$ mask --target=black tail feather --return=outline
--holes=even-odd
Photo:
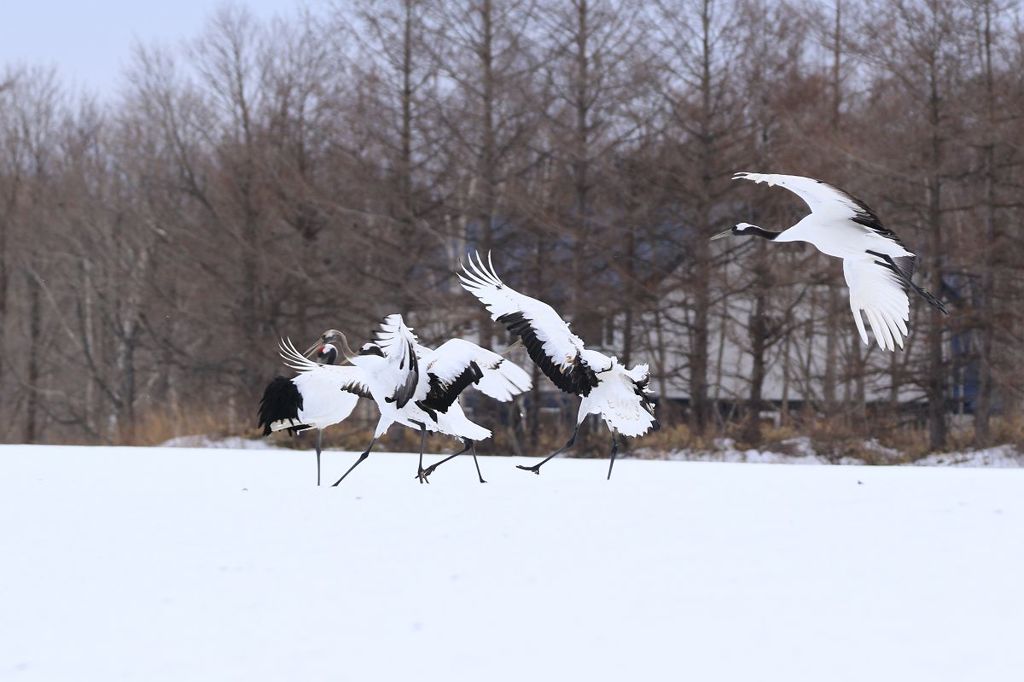
[[[948,310],[944,304],[936,297],[934,295],[908,280],[909,285],[926,301],[945,315],[949,314]]]
[[[935,296],[912,281],[912,277],[916,263],[916,257],[901,257],[895,259],[891,256],[870,250],[866,252],[883,260],[876,262],[894,273],[906,289],[915,291],[919,295],[927,302],[945,315],[949,314],[945,305]]]
[[[261,429],[264,436],[272,434],[271,424],[281,420],[294,420],[295,425],[287,430],[293,435],[309,427],[304,424],[300,424],[298,420],[298,412],[303,406],[302,396],[293,382],[288,378],[281,376],[276,376],[270,383],[265,390],[258,409],[258,425]]]

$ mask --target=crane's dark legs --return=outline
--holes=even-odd
[[[466,452],[472,450],[473,459],[478,474],[478,478],[481,483],[486,483],[482,476],[478,462],[475,449],[475,442],[468,439],[464,439],[464,448],[457,452],[444,458],[422,471],[422,476],[427,477],[432,474],[437,467]]]
[[[322,437],[322,430],[318,429],[317,432],[315,448],[316,449],[317,469],[317,486],[321,486],[321,459]]]
[[[428,476],[432,474],[437,467],[469,450],[472,446],[472,442],[467,439],[464,440],[465,447],[459,451],[446,457],[423,470],[423,475]]]
[[[475,447],[475,442],[471,442],[472,454],[474,463],[478,474],[478,478],[480,483],[486,483],[486,481],[482,476],[477,457]]]
[[[577,424],[570,438],[567,443],[536,465],[530,466],[517,465],[517,468],[526,471],[531,471],[539,476],[541,466],[559,454],[567,450],[573,446],[578,433],[579,424]]]
[[[421,484],[424,483],[429,483],[428,475],[422,466],[423,457],[427,433],[425,426],[421,425],[421,444],[419,456],[419,461],[417,477]]]
[[[375,437],[364,452],[359,457],[355,463],[334,483],[332,487],[336,487],[361,463],[367,458],[377,438]]]
[[[612,447],[610,455],[610,461],[609,468],[606,480],[610,480],[612,470],[618,449],[618,437],[617,432],[613,430],[612,433]]]

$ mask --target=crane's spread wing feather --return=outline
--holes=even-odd
[[[390,369],[389,383],[394,385],[394,390],[391,396],[384,398],[388,402],[392,402],[401,409],[415,395],[419,381],[419,370],[416,349],[418,345],[417,339],[411,328],[407,327],[400,314],[393,314],[386,317],[376,337],[377,343],[387,359]]]
[[[783,187],[798,195],[808,206],[813,214],[825,220],[849,220],[905,248],[898,236],[883,225],[874,211],[858,198],[832,185],[809,177],[779,174],[767,174],[747,172],[734,173],[733,179],[743,179],[758,183]]]
[[[477,389],[489,397],[502,402],[507,402],[532,388],[532,378],[524,369],[504,357],[498,356],[501,360],[493,367],[482,366],[483,376],[476,385]]]
[[[584,407],[588,413],[599,413],[613,431],[628,437],[640,437],[652,430],[658,430],[660,426],[654,414],[653,396],[648,392],[649,368],[645,363],[628,370],[620,366],[613,366],[607,379],[584,402]]]
[[[304,386],[317,386],[326,390],[343,391],[363,398],[372,399],[369,387],[366,382],[363,372],[359,367],[348,365],[322,365],[307,358],[300,353],[288,338],[280,341],[280,354],[286,366],[299,374],[292,380],[301,391]]]
[[[421,364],[428,378],[429,389],[426,398],[417,402],[422,407],[444,412],[468,386],[475,384],[480,391],[496,400],[507,401],[530,388],[532,383],[527,373],[498,354],[463,339],[451,339],[435,350],[423,349]]]
[[[457,400],[459,396],[469,385],[477,383],[483,375],[479,365],[473,361],[469,361],[458,374],[450,375],[444,378],[428,370],[428,391],[424,398],[415,403],[425,411],[447,412],[448,408]]]
[[[843,260],[844,275],[849,288],[851,308],[859,334],[866,345],[870,343],[861,314],[861,310],[869,321],[879,348],[894,351],[897,345],[903,349],[904,337],[908,334],[909,302],[904,278],[885,262],[870,254],[861,259],[848,258]]]
[[[487,266],[477,253],[475,263],[472,256],[459,275],[463,287],[482,302],[495,320],[505,325],[508,331],[522,340],[530,357],[553,383],[564,391],[586,396],[598,384],[597,375],[581,356],[584,349],[583,341],[571,331],[568,324],[547,304],[522,294],[504,284],[496,274],[489,257]]]
[[[907,294],[912,289],[927,302],[944,314],[948,315],[948,311],[944,304],[935,296],[912,281],[912,277],[916,266],[916,256],[893,257],[889,255],[871,250],[866,250],[867,254],[876,257],[876,263],[892,272],[900,281]]]

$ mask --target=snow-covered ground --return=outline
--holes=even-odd
[[[605,482],[605,460],[555,460],[538,476],[514,469],[511,458],[482,458],[487,485],[477,484],[471,460],[456,460],[435,472],[430,486],[416,484],[414,456],[374,454],[340,488],[315,488],[312,453],[276,450],[0,446],[0,680],[678,680],[899,680],[1021,680],[1024,655],[1024,469],[836,467],[624,460]],[[331,452],[324,456],[325,478],[332,482],[353,460],[353,454]]]
[[[647,458],[686,461],[791,464],[834,464],[834,459],[816,452],[810,439],[806,437],[795,437],[782,442],[778,448],[752,449],[739,447],[731,438],[716,439],[714,450],[679,449],[668,452],[650,452],[642,447],[636,453]],[[990,448],[957,452],[932,454],[913,461],[913,466],[1002,467],[1024,467],[1024,456],[1014,446],[1006,444]],[[899,462],[905,459],[902,452],[882,445],[875,440],[866,440],[861,445],[862,450],[873,452],[881,462]],[[865,461],[844,455],[837,463],[847,465],[864,465]],[[233,445],[241,439],[233,439],[227,442]],[[208,441],[207,446],[216,446],[213,441]]]

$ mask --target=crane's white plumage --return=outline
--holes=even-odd
[[[459,275],[462,285],[482,302],[495,320],[505,325],[508,330],[522,341],[531,358],[554,384],[564,391],[582,396],[576,428],[588,414],[601,415],[613,433],[612,464],[618,443],[617,434],[633,437],[641,436],[659,425],[653,415],[653,405],[647,392],[649,373],[647,364],[628,369],[619,364],[617,358],[586,348],[583,342],[551,306],[518,292],[504,284],[496,273],[489,253],[487,265],[477,253],[475,260],[471,257]],[[522,467],[538,473],[545,460],[533,467]],[[562,450],[572,446],[575,434]]]
[[[267,387],[260,405],[260,425],[264,430],[265,435],[282,430],[298,433],[311,429],[324,429],[345,420],[354,409],[360,397],[369,397],[369,389],[362,381],[359,368],[317,363],[302,355],[287,338],[280,341],[280,353],[285,365],[298,374],[290,379],[279,377]],[[335,349],[329,345],[322,348]]]
[[[417,340],[410,329],[403,324],[401,315],[388,315],[377,334],[375,344],[382,352],[384,362],[363,362],[367,369],[373,373],[371,387],[375,385],[378,392],[371,391],[378,403],[382,400],[399,408],[403,408],[414,395],[420,377],[417,356],[415,351]],[[377,399],[379,391],[381,398]]]
[[[877,217],[870,208],[857,198],[825,182],[803,176],[739,172],[734,175],[734,179],[745,179],[758,184],[764,183],[770,186],[778,186],[783,187],[798,195],[807,205],[819,223],[826,224],[832,221],[855,221],[859,219],[878,222]],[[898,239],[889,230],[883,230],[888,238],[898,243]],[[864,224],[860,223],[866,230],[877,231]]]
[[[771,233],[746,223],[741,223],[731,230],[716,236],[751,234],[779,242],[808,242],[825,254],[843,259],[845,278],[850,291],[850,305],[860,337],[865,344],[871,343],[862,317],[867,317],[879,348],[892,351],[904,347],[904,337],[908,336],[909,308],[908,290],[915,290],[932,305],[945,312],[941,302],[911,281],[917,256],[906,248],[895,233],[883,226],[877,216],[864,202],[833,186],[812,178],[790,175],[740,172],[733,177],[786,188],[799,196],[812,211],[795,225],[779,233]]]
[[[303,405],[298,414],[299,421],[309,427],[325,428],[346,419],[354,408],[359,397],[370,397],[369,387],[365,383],[360,369],[350,365],[325,365],[314,362],[301,354],[288,338],[280,342],[280,354],[285,365],[298,373],[291,381],[298,389],[303,399]]]
[[[512,362],[502,358],[502,362],[493,368],[482,367],[482,376],[475,388],[485,395],[501,402],[507,402],[519,395],[528,391],[532,388],[532,378],[525,370]]]
[[[879,347],[892,351],[897,346],[904,348],[904,338],[908,333],[909,299],[901,280],[887,268],[880,268],[873,257],[845,259],[843,263],[844,275],[849,289],[850,305],[858,331],[864,343],[869,344],[869,338],[862,319],[861,310],[866,315]]]

